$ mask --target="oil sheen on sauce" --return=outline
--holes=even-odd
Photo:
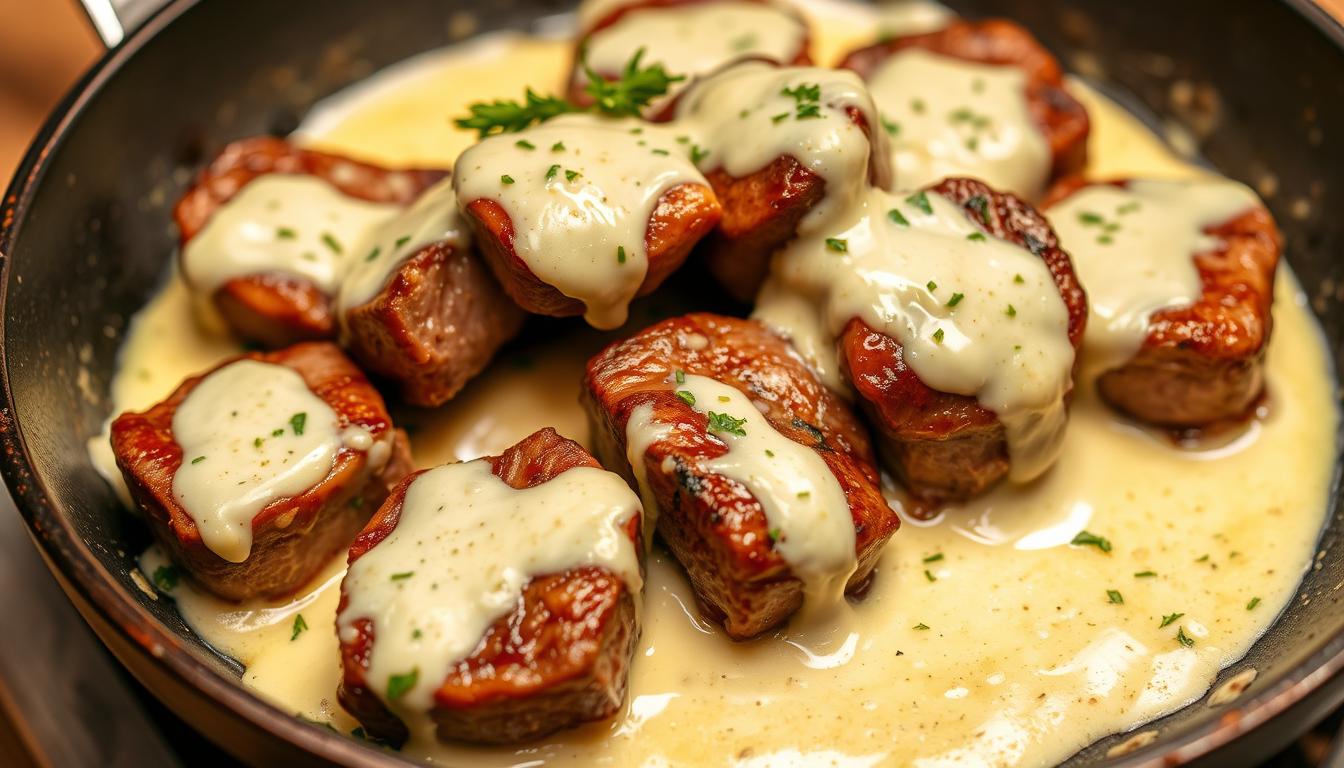
[[[646,574],[643,628],[625,712],[617,718],[517,748],[487,749],[438,745],[405,755],[456,765],[798,764],[1048,765],[1100,737],[1132,728],[1201,697],[1220,668],[1237,662],[1290,599],[1311,558],[1324,516],[1337,419],[1326,351],[1300,288],[1284,268],[1276,289],[1275,331],[1267,352],[1269,413],[1229,443],[1187,450],[1118,419],[1096,399],[1090,381],[1078,381],[1059,462],[1039,480],[1026,486],[1007,485],[923,523],[909,518],[883,555],[871,591],[854,606],[857,641],[847,665],[814,670],[777,637],[736,645],[700,618],[684,575],[658,547],[652,551]],[[317,145],[401,165],[450,162],[473,138],[445,127],[445,109],[458,114],[469,100],[517,95],[526,84],[563,83],[569,59],[568,42],[498,36],[427,56],[317,112],[301,133]],[[171,592],[184,616],[204,639],[245,666],[242,683],[288,712],[328,723],[347,734],[357,725],[334,701],[339,671],[334,617],[342,563],[335,561],[309,592],[284,603],[228,605],[180,585]],[[583,363],[608,338],[583,330],[570,338],[517,349],[438,411],[405,413],[419,466],[496,453],[544,425],[586,443],[585,417],[576,401]],[[136,318],[113,389],[117,408],[145,408],[185,378],[237,349],[192,318],[189,295],[176,275]],[[1137,120],[1075,81],[1071,86],[1094,119],[1089,177],[1199,178],[1203,173],[1174,158]],[[832,62],[845,47],[870,41],[874,21],[853,8],[827,3],[817,20],[819,61]],[[1110,539],[1111,552],[1068,544],[1083,529]],[[655,320],[651,303],[635,303],[630,332]],[[153,549],[143,559],[149,572],[162,559]],[[311,629],[295,635],[292,628],[299,614]],[[1163,628],[1163,616],[1184,614]]]
[[[1218,248],[1219,240],[1204,230],[1218,226],[1260,204],[1253,192],[1240,183],[1219,179],[1185,180],[1134,180],[1124,186],[1094,185],[1081,189],[1048,211],[1048,216],[1089,295],[1089,317],[1085,335],[1084,359],[1090,369],[1099,373],[1122,365],[1136,353],[1146,336],[1151,315],[1159,310],[1191,304],[1203,291],[1194,256]]]
[[[620,577],[638,602],[642,585],[639,558],[624,526],[641,511],[638,498],[617,474],[593,467],[575,467],[533,487],[515,490],[493,473],[485,460],[437,466],[416,477],[407,487],[396,528],[349,567],[343,586],[349,603],[336,619],[339,637],[354,641],[358,619],[371,620],[376,637],[369,656],[368,677],[370,688],[409,725],[413,746],[433,745],[436,726],[428,714],[434,705],[434,694],[456,664],[471,654],[491,624],[511,611],[532,575],[559,573],[582,566],[598,566]],[[401,696],[389,698],[389,681],[408,676],[415,681]]]

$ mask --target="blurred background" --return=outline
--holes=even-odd
[[[0,644],[0,766],[23,768],[30,766],[153,766],[164,765],[223,766],[231,763],[148,697],[116,664],[92,636],[46,572],[7,497],[0,490],[0,613],[7,627],[24,627],[22,633],[6,632]],[[76,0],[0,0],[0,119],[0,182],[7,183],[36,130],[64,93],[103,52],[103,47]],[[1344,715],[1339,712],[1269,764],[1277,768],[1344,767],[1344,753],[1335,741]],[[1344,0],[1318,0],[1329,11],[1344,17]]]

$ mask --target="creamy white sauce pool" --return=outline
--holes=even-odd
[[[980,178],[995,188],[1036,200],[1044,191],[1051,165],[1051,153],[1047,141],[1029,112],[1025,89],[1026,75],[1019,68],[972,63],[918,49],[899,52],[886,59],[872,74],[868,80],[890,136],[898,186],[903,189],[916,189],[956,174]]]
[[[1219,239],[1205,233],[1205,229],[1219,225],[1261,204],[1253,192],[1240,183],[1215,179],[1186,181],[1135,180],[1123,188],[1107,185],[1089,186],[1070,196],[1047,212],[1064,248],[1072,257],[1076,272],[1088,292],[1089,318],[1085,336],[1084,361],[1098,373],[1127,363],[1146,338],[1151,314],[1163,309],[1189,305],[1202,295],[1202,283],[1193,256],[1220,248]]]
[[[793,647],[770,638],[734,645],[700,619],[681,570],[655,549],[646,576],[644,620],[626,711],[614,721],[560,734],[524,748],[491,750],[436,746],[430,755],[447,764],[769,764],[1047,765],[1102,736],[1135,727],[1202,696],[1219,668],[1236,662],[1290,599],[1311,558],[1326,506],[1336,418],[1327,354],[1302,294],[1285,268],[1276,289],[1275,332],[1268,349],[1269,415],[1229,445],[1188,452],[1116,419],[1080,381],[1060,462],[1034,485],[1003,487],[925,524],[908,519],[883,556],[871,593],[854,608],[857,638],[849,664],[823,670],[809,668]],[[404,165],[453,158],[472,137],[447,127],[446,114],[460,114],[468,101],[520,94],[524,85],[564,82],[569,48],[562,42],[494,37],[461,50],[430,54],[385,82],[360,85],[353,100],[333,103],[304,128],[326,148]],[[335,562],[310,593],[281,604],[227,605],[179,585],[173,592],[185,617],[211,644],[247,665],[243,683],[282,708],[348,732],[358,725],[337,706],[336,586],[341,565]],[[543,425],[586,442],[585,419],[576,401],[583,362],[602,340],[583,334],[502,360],[441,410],[415,414],[414,450],[420,466],[496,453]],[[227,340],[192,323],[188,296],[176,277],[136,318],[112,392],[118,408],[144,408],[166,395],[182,379],[235,350]],[[1132,117],[1074,83],[1094,122],[1090,176],[1196,177],[1201,173],[1177,161]],[[817,47],[823,62],[871,38],[872,23],[854,8],[826,6]],[[1112,552],[1067,546],[1082,529],[1108,537]],[[1176,640],[1178,630],[1195,642],[1188,648]],[[1158,625],[1172,613],[1185,614],[1164,628]],[[293,634],[299,614],[310,629]]]
[[[585,566],[599,566],[622,578],[637,602],[642,585],[639,557],[623,526],[640,511],[639,500],[619,476],[598,468],[575,467],[542,484],[523,489],[514,489],[492,473],[489,463],[478,460],[436,467],[418,476],[407,489],[397,526],[350,567],[344,585],[350,603],[337,617],[337,636],[354,641],[356,620],[371,619],[375,636],[368,667],[369,688],[408,724],[413,749],[434,744],[436,727],[430,716],[436,692],[456,664],[471,654],[492,623],[512,611],[529,579]],[[388,693],[391,678],[414,680],[404,693],[394,698]]]

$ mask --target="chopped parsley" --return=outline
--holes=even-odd
[[[921,191],[906,197],[905,202],[915,207],[926,214],[932,214],[932,207],[930,203],[926,192]]]
[[[782,538],[782,529],[775,527],[767,530],[767,535],[772,543],[780,541]]]
[[[922,114],[925,112],[926,106],[925,102],[921,99],[916,98],[911,101],[911,110],[916,114]]]
[[[306,420],[306,412],[299,412],[290,417],[289,423],[291,428],[296,436],[301,436],[304,432]]]
[[[410,235],[405,235],[400,237],[395,241],[394,248],[399,249],[402,247],[412,239]]]
[[[559,164],[552,164],[548,169],[545,175],[545,180],[552,180],[556,176],[559,171],[561,167]]]
[[[709,155],[710,151],[702,148],[697,144],[692,144],[690,148],[690,153],[689,158],[692,163],[697,165]]]
[[[819,102],[821,94],[820,84],[801,83],[795,87],[782,89],[781,94],[795,99],[795,115],[798,120],[822,117]]]
[[[676,383],[680,384],[684,384],[686,379],[685,373],[682,369],[675,370],[674,377]]]
[[[551,152],[561,152],[565,151],[566,147],[562,141],[556,141],[551,147]]]
[[[322,241],[330,250],[339,255],[343,253],[342,246],[332,234],[328,232],[323,232],[321,236]]]
[[[881,123],[885,131],[891,136],[896,137],[900,132],[900,126],[899,124],[884,117],[880,117]]]
[[[401,572],[395,573],[390,576],[390,580],[395,581],[399,581],[407,579],[414,575],[414,571],[407,572]]]
[[[936,291],[937,287],[937,282],[931,280],[926,283],[926,288],[931,292]]]
[[[932,335],[932,337],[936,343],[940,344],[943,342],[945,335],[943,328],[937,328]]]
[[[286,227],[279,227],[276,232],[276,238],[286,240],[294,239],[298,236],[294,229]]]
[[[913,627],[914,630],[924,631],[930,629],[930,627],[922,622]]]
[[[651,149],[651,153],[657,156],[668,156],[671,154],[667,149],[656,148],[652,150]]]
[[[1099,225],[1105,223],[1105,218],[1100,214],[1089,211],[1080,211],[1077,217],[1079,222],[1086,226]]]
[[[532,151],[536,149],[535,145],[525,139],[521,139],[515,142],[515,146],[528,151]]]
[[[264,438],[260,437],[254,438],[253,444],[255,448],[261,448],[264,443]]]
[[[1183,627],[1179,627],[1176,639],[1183,646],[1188,648],[1193,646],[1195,644],[1194,640],[1185,634]]]
[[[924,558],[923,561],[925,563],[931,563],[941,561],[944,559],[943,553],[937,553]]]
[[[710,431],[732,434],[738,436],[745,436],[746,432],[743,428],[747,418],[735,418],[728,414],[711,411],[707,412],[708,420],[708,427]]]
[[[772,122],[777,123],[781,122],[789,117],[789,112],[783,112],[775,115],[771,117]]]
[[[282,436],[284,433],[284,428],[277,428],[272,431],[271,436],[276,437]]]
[[[576,171],[567,169],[565,172],[565,177],[568,182],[572,182],[576,179],[581,176],[581,173]]]
[[[381,251],[381,247],[374,247],[371,251],[365,258],[365,262],[372,262],[380,255]]]
[[[1116,590],[1107,590],[1107,595],[1110,603],[1120,605],[1124,604],[1124,600],[1122,594]]]
[[[1020,274],[1015,274],[1013,281],[1017,284],[1021,284],[1025,283],[1024,277]]]
[[[675,393],[678,398],[690,406],[694,406],[696,401],[694,394],[686,390],[677,390]]]
[[[825,243],[827,249],[836,252],[847,252],[848,248],[848,244],[846,239],[834,238],[826,238]]]
[[[1133,574],[1135,578],[1152,578],[1158,576],[1154,571],[1149,570],[1145,571],[1137,572]]]
[[[1162,628],[1168,626],[1181,618],[1185,615],[1183,612],[1176,612],[1168,615],[1164,615],[1158,628]]]
[[[894,208],[888,211],[888,218],[899,226],[908,227],[909,223],[908,219],[897,209]]]
[[[292,627],[291,642],[295,641],[299,636],[303,632],[309,628],[301,613],[296,615]]]
[[[196,457],[191,460],[191,464],[195,465],[200,463],[206,459],[206,456],[202,455]]]
[[[414,667],[409,673],[390,675],[388,680],[387,689],[387,696],[389,700],[396,700],[403,696],[415,686],[418,680],[418,667]]]
[[[949,300],[947,301],[946,306],[950,308],[955,306],[961,302],[964,297],[964,294],[959,292],[954,292]]]
[[[983,242],[987,240],[987,238],[985,234],[981,232],[974,232],[966,236],[966,240],[977,242]]]
[[[619,264],[623,264],[627,262],[627,257],[626,252],[624,246],[618,246],[617,251],[617,261]]]
[[[505,174],[500,176],[501,183],[507,185],[511,185],[515,183],[515,181],[513,177],[507,174]]]
[[[1084,530],[1079,532],[1069,543],[1074,546],[1096,546],[1100,551],[1108,553],[1112,550],[1111,542],[1106,538]]]
[[[1005,314],[1009,317],[1016,317],[1017,312],[1013,304],[1008,304]]]
[[[170,565],[164,565],[156,568],[152,576],[153,582],[158,589],[164,592],[168,592],[174,589],[180,581],[180,573],[176,566]]]
[[[1261,598],[1257,597],[1253,597],[1246,605],[1246,610],[1250,611],[1256,608],[1261,601]]]
[[[924,569],[924,574],[928,582],[936,582],[937,580],[936,576],[928,569]]]

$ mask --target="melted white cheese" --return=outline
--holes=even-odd
[[[1090,370],[1101,372],[1125,364],[1138,349],[1147,335],[1150,316],[1159,310],[1189,305],[1202,296],[1202,283],[1193,256],[1221,247],[1219,239],[1204,232],[1208,228],[1217,226],[1260,204],[1253,191],[1236,182],[1212,179],[1193,181],[1134,180],[1124,188],[1104,184],[1090,186],[1076,192],[1049,211],[1049,218],[1088,293],[1090,314],[1085,336],[1084,358]]]
[[[668,73],[689,78],[709,72],[730,61],[745,56],[764,56],[781,63],[790,63],[797,55],[805,42],[806,28],[801,20],[785,10],[764,2],[699,2],[682,6],[642,8],[625,13],[616,23],[590,35],[585,48],[587,65],[599,73],[619,73],[638,50],[644,49],[643,64],[661,63]]]
[[[632,410],[626,423],[626,456],[637,482],[643,507],[643,532],[646,544],[651,544],[656,528],[659,509],[649,484],[646,457],[648,449],[654,444],[668,437],[674,429],[672,425],[654,420],[652,405],[645,403]]]
[[[852,206],[869,186],[869,165],[875,141],[879,155],[886,151],[874,103],[862,81],[853,72],[811,67],[776,67],[760,62],[744,62],[700,82],[688,90],[678,106],[675,126],[694,137],[696,144],[705,151],[698,164],[704,170],[721,168],[734,177],[743,177],[762,169],[781,156],[789,156],[826,181],[825,198],[808,213],[799,226],[800,233],[814,230],[836,214]],[[847,112],[852,108],[865,117],[872,131],[872,143]]]
[[[1067,336],[1068,314],[1045,263],[1023,247],[983,234],[957,205],[935,193],[909,198],[873,190],[844,226],[822,236],[800,238],[779,254],[763,297],[793,293],[817,305],[829,341],[837,337],[852,318],[861,317],[869,326],[897,340],[904,349],[904,360],[925,384],[936,390],[972,396],[1004,422],[1012,464],[1009,477],[1018,482],[1029,481],[1044,472],[1056,458],[1067,419],[1064,397],[1070,386],[1074,352]],[[772,324],[788,323],[790,314],[759,303]],[[785,329],[792,337],[807,339],[815,325]],[[833,346],[811,340],[805,347],[833,353]],[[818,368],[833,372],[837,365],[827,357]]]
[[[172,436],[182,449],[182,464],[173,477],[173,496],[195,523],[207,548],[225,560],[236,563],[244,561],[251,551],[253,518],[273,501],[302,494],[328,476],[344,442],[339,417],[323,400],[314,395],[298,372],[284,366],[241,359],[206,376],[179,405],[172,419]]]
[[[628,306],[644,281],[648,265],[645,239],[650,218],[663,194],[688,182],[709,186],[687,157],[689,149],[670,128],[588,115],[573,115],[557,118],[527,131],[487,138],[464,152],[455,167],[454,186],[463,204],[483,199],[496,201],[512,220],[514,251],[540,280],[586,305],[585,319],[596,328],[618,328],[626,319]]]
[[[401,206],[369,202],[347,196],[325,181],[308,175],[266,174],[251,181],[212,215],[205,225],[183,248],[183,270],[192,287],[209,294],[232,279],[254,274],[277,273],[306,279],[325,293],[333,294],[354,246],[369,228],[399,212]]]
[[[891,136],[892,153],[898,187],[909,190],[935,183],[945,177],[961,175],[979,178],[999,190],[1012,192],[1033,200],[1041,195],[1048,180],[1052,159],[1048,143],[1028,110],[1025,73],[1016,67],[972,63],[913,48],[890,56],[870,75],[869,86]]]
[[[425,191],[414,204],[403,212],[379,222],[359,237],[337,293],[337,308],[343,322],[346,312],[369,301],[386,286],[390,277],[405,261],[427,245],[447,241],[459,249],[469,242],[465,227],[460,215],[450,179],[444,179]]]
[[[632,516],[640,514],[639,500],[620,477],[599,468],[573,468],[546,482],[526,489],[514,489],[494,474],[485,459],[436,467],[417,477],[407,488],[398,523],[391,533],[349,567],[344,586],[349,602],[336,621],[341,638],[353,639],[354,621],[371,619],[376,637],[369,659],[368,684],[392,710],[403,717],[415,738],[428,745],[434,742],[434,723],[426,716],[433,706],[433,695],[457,662],[469,656],[491,624],[514,609],[526,584],[534,577],[559,573],[582,566],[599,566],[622,578],[637,601],[642,585],[638,553],[624,530]],[[401,697],[388,697],[390,678],[412,674],[416,681]]]

